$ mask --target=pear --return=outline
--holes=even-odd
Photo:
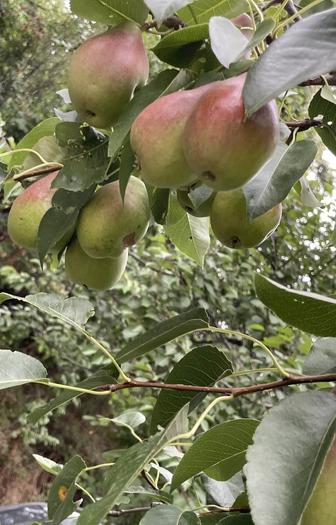
[[[38,232],[41,221],[46,212],[52,207],[52,199],[56,189],[51,188],[51,184],[58,174],[58,171],[45,176],[32,184],[19,195],[14,201],[9,213],[7,226],[10,238],[18,245],[31,250],[36,250],[38,242]],[[55,251],[61,251],[70,239],[73,233],[71,229],[55,247]]]
[[[180,91],[161,97],[146,107],[134,121],[131,131],[131,145],[138,159],[144,181],[148,184],[158,188],[174,188],[189,187],[197,178],[194,172],[187,163],[183,152],[182,137],[185,124],[199,98],[210,89],[210,84],[188,91]]]
[[[282,204],[276,206],[262,215],[252,220],[248,219],[245,196],[242,189],[217,193],[212,204],[210,219],[213,232],[216,238],[227,247],[239,249],[256,247],[266,240],[274,231],[278,226],[280,222],[282,214]]]
[[[125,23],[102,34],[92,37],[81,45],[73,54],[70,65],[68,79],[69,94],[74,107],[84,121],[93,126],[100,128],[109,128],[115,123],[131,99],[136,88],[145,84],[148,78],[149,68],[148,58],[144,46],[140,30],[134,23]]]
[[[246,75],[241,75],[218,83],[200,98],[187,121],[183,135],[184,151],[186,159],[193,172],[199,176],[203,183],[218,191],[227,191],[239,188],[252,178],[271,156],[279,139],[279,122],[275,102],[268,103],[251,116],[246,119],[242,93]]]
[[[81,211],[77,226],[77,235],[79,243],[87,255],[94,258],[119,257],[125,249],[142,239],[146,232],[149,224],[150,212],[149,199],[145,185],[139,178],[131,176],[127,186],[123,203],[119,189],[119,181],[112,182],[98,189],[93,198]]]
[[[311,496],[300,523],[303,525],[335,525],[336,513],[336,438],[334,438],[332,445],[327,454],[324,462],[322,470],[314,488]]]
[[[127,248],[119,257],[115,258],[94,259],[88,256],[82,249],[75,238],[67,248],[65,255],[65,271],[70,280],[75,283],[84,285],[89,288],[97,290],[107,290],[111,288],[121,279],[126,267],[128,256]]]

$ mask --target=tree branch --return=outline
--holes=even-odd
[[[336,86],[336,74],[332,73],[328,74],[323,76],[324,77],[321,76],[305,81],[299,84],[301,86],[316,86],[323,85],[323,87],[326,83],[332,86]]]
[[[291,130],[305,131],[313,127],[322,127],[324,124],[322,120],[320,119],[305,119],[301,121],[296,121],[284,122],[285,125]]]
[[[323,382],[336,382],[336,374],[328,374],[324,375],[304,376],[292,375],[283,379],[267,383],[257,384],[246,387],[214,387],[200,386],[181,384],[169,384],[152,381],[132,381],[119,384],[107,385],[97,388],[98,391],[109,391],[113,393],[121,390],[137,388],[146,388],[166,390],[172,390],[179,391],[211,393],[238,397],[255,393],[286,387],[293,385],[308,384]]]

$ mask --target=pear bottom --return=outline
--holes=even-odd
[[[84,285],[89,288],[103,291],[111,288],[121,279],[126,267],[128,256],[127,248],[119,257],[113,258],[107,258],[95,259],[88,256],[82,249],[76,238],[68,247],[65,254],[65,270],[68,277],[74,283]]]

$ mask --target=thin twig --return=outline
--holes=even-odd
[[[300,132],[305,131],[313,127],[320,127],[324,125],[322,120],[320,119],[305,119],[301,121],[297,121],[285,122],[284,123],[289,129],[293,130],[302,131]]]
[[[286,387],[293,385],[308,384],[323,382],[336,382],[336,374],[328,374],[324,375],[302,376],[291,375],[283,379],[267,383],[257,384],[246,387],[215,387],[180,384],[169,384],[152,381],[132,381],[120,384],[107,385],[97,388],[98,391],[108,391],[112,393],[116,392],[120,390],[138,388],[145,388],[180,391],[211,393],[238,397],[255,393]]]
[[[322,77],[322,76],[317,77],[312,79],[310,79],[299,84],[301,86],[316,86],[329,84],[331,86],[336,86],[336,74],[332,73],[329,74]]]

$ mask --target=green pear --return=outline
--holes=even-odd
[[[216,193],[209,188],[205,186],[200,187],[190,191],[190,192],[177,190],[177,199],[182,208],[189,214],[198,217],[207,217],[210,215],[212,203]]]
[[[128,252],[127,248],[118,258],[109,258],[95,259],[88,256],[82,249],[76,238],[67,248],[65,255],[65,271],[70,280],[75,283],[84,285],[89,288],[97,290],[107,290],[111,288],[121,279],[126,267],[128,256]]]
[[[119,189],[119,181],[112,182],[98,189],[93,198],[81,211],[77,226],[77,237],[82,248],[91,258],[119,257],[125,249],[142,239],[146,232],[149,224],[150,212],[149,199],[145,185],[139,178],[131,176],[127,186],[123,203]]]
[[[336,521],[336,438],[335,438],[331,447],[328,452],[323,465],[322,470],[313,491],[301,521],[301,525],[335,525]]]
[[[246,200],[243,190],[233,190],[235,191],[221,192],[217,193],[212,204],[210,219],[213,232],[215,236],[221,243],[230,248],[240,249],[256,247],[266,240],[274,231],[278,226],[280,222],[282,214],[282,205],[280,204],[255,219],[249,220],[247,213]]]
[[[210,89],[210,84],[193,90],[177,92],[161,97],[145,108],[135,120],[131,130],[131,145],[137,156],[141,170],[143,179],[147,184],[159,188],[174,188],[189,187],[197,178],[194,172],[187,163],[183,152],[182,137],[185,124],[199,98]]]
[[[72,57],[69,70],[69,94],[74,107],[84,121],[93,126],[100,128],[109,128],[115,123],[131,99],[136,88],[145,84],[147,80],[149,71],[149,64],[140,29],[134,23],[125,23],[102,34],[92,37],[81,45],[75,52]]]
[[[56,189],[51,188],[51,184],[58,174],[58,172],[54,172],[33,183],[16,198],[13,203],[9,213],[7,226],[10,238],[18,245],[31,250],[37,250],[38,238],[38,232],[41,221],[46,212],[52,207],[52,199]],[[61,251],[70,239],[74,231],[69,231],[64,237],[55,247],[55,251]]]
[[[243,88],[245,80],[245,75],[241,75],[218,83],[206,93],[199,100],[187,121],[183,135],[184,151],[187,161],[194,173],[200,177],[203,183],[218,191],[226,191],[239,188],[252,178],[271,156],[279,139],[279,122],[275,102],[268,103],[251,116],[246,119],[243,98]]]

